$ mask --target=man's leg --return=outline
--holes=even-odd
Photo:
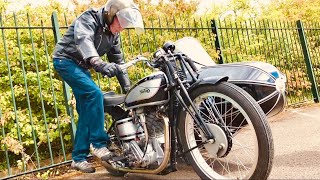
[[[89,152],[89,146],[91,142],[95,148],[99,148],[105,146],[106,142],[109,138],[104,129],[103,96],[99,88],[92,80],[89,72],[84,69],[80,67],[71,60],[63,60],[55,59],[54,64],[55,68],[62,78],[62,79],[68,83],[72,89],[76,98],[77,105],[77,109],[79,116],[74,148],[73,153],[73,160],[77,162],[78,161],[84,161]]]

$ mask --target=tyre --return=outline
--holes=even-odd
[[[201,86],[192,91],[189,95],[202,117],[208,128],[215,137],[215,143],[210,142],[203,145],[199,144],[207,140],[202,131],[193,120],[189,113],[184,110],[180,111],[179,116],[178,132],[183,151],[190,149],[197,146],[199,146],[185,155],[196,172],[202,179],[257,179],[262,180],[267,179],[271,170],[272,166],[274,152],[273,141],[270,128],[266,120],[266,116],[260,107],[250,95],[240,88],[232,84],[225,82],[217,84]]]

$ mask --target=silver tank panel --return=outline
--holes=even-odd
[[[126,97],[125,102],[125,106],[129,109],[137,107],[156,105],[162,104],[168,102],[169,98],[169,94],[168,93],[165,89],[167,87],[168,81],[166,76],[163,72],[159,71],[151,74],[148,76],[140,80],[129,92]]]

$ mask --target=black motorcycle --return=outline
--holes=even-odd
[[[182,157],[191,165],[199,176],[203,179],[267,179],[272,167],[274,149],[271,131],[266,119],[266,115],[254,99],[246,91],[235,85],[228,82],[228,76],[199,76],[198,70],[192,59],[185,54],[176,50],[173,43],[167,41],[162,48],[155,52],[152,60],[139,56],[135,59],[120,67],[124,70],[142,60],[150,67],[156,69],[154,73],[143,78],[132,87],[126,95],[118,95],[112,92],[104,93],[105,112],[111,115],[114,120],[109,130],[111,142],[108,148],[116,154],[108,161],[101,162],[111,174],[117,176],[122,176],[129,172],[134,173],[165,174],[176,170],[177,158]]]

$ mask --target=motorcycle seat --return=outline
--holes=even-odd
[[[110,92],[103,92],[104,104],[104,106],[114,106],[124,103],[125,97],[127,95],[123,94],[117,94],[113,91],[108,91]]]

